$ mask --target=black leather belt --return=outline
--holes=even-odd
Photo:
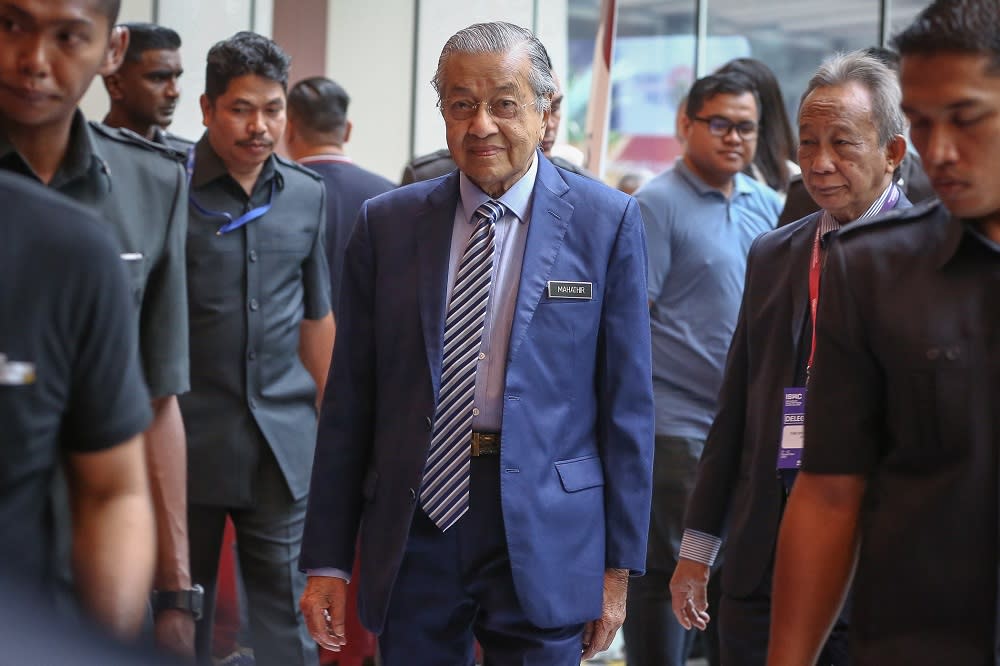
[[[471,439],[471,455],[474,457],[499,455],[501,439],[500,433],[473,432]]]

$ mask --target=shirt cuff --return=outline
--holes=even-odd
[[[351,576],[349,573],[337,568],[327,567],[321,567],[323,568],[307,569],[306,572],[307,576],[312,577],[328,577],[341,578],[350,584]]]
[[[713,565],[720,549],[722,542],[721,538],[695,530],[685,529],[683,534],[678,556],[709,566]]]

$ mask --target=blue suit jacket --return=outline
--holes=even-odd
[[[554,168],[539,152],[539,167],[509,348],[504,400],[500,470],[503,516],[516,593],[529,619],[540,627],[566,626],[600,616],[604,568],[644,569],[651,488],[653,417],[644,230],[636,201],[595,181]],[[458,172],[396,190],[366,202],[347,248],[337,340],[322,411],[300,566],[351,569],[359,526],[361,567],[360,612],[365,626],[380,632],[404,549],[426,460],[440,376],[450,242],[459,192]],[[551,280],[593,282],[593,300],[549,300],[545,285]]]

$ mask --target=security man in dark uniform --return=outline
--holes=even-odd
[[[333,322],[329,302],[329,276],[325,252],[326,203],[320,176],[273,153],[284,130],[289,58],[273,41],[248,31],[213,45],[207,56],[206,89],[200,100],[206,132],[188,157],[190,192],[187,255],[191,331],[192,391],[180,399],[189,442],[189,488],[192,571],[206,586],[206,614],[197,631],[198,657],[209,665],[216,570],[227,515],[235,526],[239,566],[245,587],[255,661],[260,666],[297,666],[317,663],[317,646],[306,631],[297,603],[306,579],[297,568],[316,432],[318,396],[325,382],[333,344]]]
[[[815,355],[806,408],[804,459],[783,519],[778,544],[768,665],[797,666],[813,663],[849,584],[852,591],[851,660],[853,664],[924,666],[997,664],[998,652],[998,518],[1000,442],[1000,180],[995,158],[1000,152],[1000,0],[934,0],[894,41],[901,55],[902,108],[910,122],[912,140],[940,199],[840,232],[829,250],[820,288]]]
[[[152,400],[154,418],[144,437],[157,529],[157,565],[154,586],[163,592],[178,592],[173,599],[181,608],[161,608],[156,618],[157,642],[184,655],[193,651],[192,606],[198,599],[189,574],[186,523],[185,442],[176,396],[189,388],[184,246],[187,220],[185,178],[175,153],[118,130],[87,122],[76,106],[95,76],[115,71],[125,51],[128,32],[114,28],[118,7],[117,0],[8,0],[0,5],[0,169],[23,174],[67,195],[95,211],[116,237],[135,308],[131,324],[137,327],[144,375]],[[68,553],[61,558],[62,568],[68,572]],[[56,533],[68,538],[68,524]]]
[[[75,591],[90,618],[122,637],[132,637],[142,624],[155,556],[154,527],[141,436],[152,415],[137,356],[132,300],[113,237],[93,213],[32,180],[0,172],[0,197],[6,208],[0,219],[0,456],[0,607],[13,608],[12,580],[41,607],[50,600],[47,592],[52,573],[46,564],[53,540],[48,512],[51,483],[57,468],[63,468],[70,479],[76,529],[73,562],[77,573]],[[6,623],[0,631],[4,646],[2,663],[27,663],[10,657],[21,643]],[[46,632],[51,642],[51,612]]]
[[[135,22],[121,25],[128,30],[129,40],[124,60],[116,71],[102,78],[110,99],[110,108],[102,123],[108,126],[125,128],[149,140],[185,153],[194,143],[165,131],[172,122],[181,91],[180,78],[183,73],[180,50],[182,40],[176,31],[156,24]]]

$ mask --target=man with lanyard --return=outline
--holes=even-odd
[[[680,126],[685,142],[684,158],[636,191],[648,238],[648,298],[652,339],[653,383],[656,402],[656,452],[654,458],[654,485],[647,554],[647,575],[631,579],[625,634],[630,666],[682,666],[694,635],[677,623],[672,614],[669,585],[681,539],[684,509],[695,478],[697,465],[714,413],[727,350],[736,324],[748,252],[755,237],[773,228],[782,204],[775,191],[741,172],[754,159],[759,131],[759,106],[752,82],[738,74],[717,74],[701,78],[692,86]]]
[[[805,184],[822,210],[758,238],[750,251],[741,311],[726,367],[718,414],[710,431],[687,512],[679,562],[671,582],[674,614],[685,627],[704,628],[708,621],[705,585],[727,523],[726,562],[722,570],[722,597],[718,615],[722,663],[763,664],[766,658],[774,546],[787,492],[791,488],[801,457],[806,380],[815,345],[812,324],[816,317],[822,266],[829,238],[840,226],[911,204],[893,182],[893,172],[905,153],[905,122],[899,107],[900,91],[893,71],[861,51],[835,57],[823,63],[809,82],[799,113],[799,159]],[[824,651],[822,664],[846,664],[845,622],[842,617]]]
[[[940,200],[893,213],[876,223],[855,225],[838,233],[828,251],[818,312],[815,360],[811,375],[803,463],[780,530],[774,577],[774,597],[768,665],[787,666],[813,664],[849,586],[851,591],[850,657],[855,665],[998,664],[998,462],[1000,378],[1000,172],[995,168],[1000,141],[1000,0],[935,0],[893,41],[900,53],[901,107],[910,122],[912,140]]]
[[[123,127],[149,140],[185,153],[194,143],[169,133],[165,130],[172,122],[181,91],[179,80],[183,72],[180,50],[181,38],[173,29],[150,23],[126,23],[121,25],[128,30],[129,41],[124,60],[116,71],[102,78],[110,99],[110,108],[102,123],[110,127]]]
[[[151,396],[154,417],[144,437],[157,529],[157,564],[154,586],[164,593],[156,617],[156,642],[184,655],[192,652],[193,618],[199,600],[189,574],[186,525],[185,458],[184,433],[176,398],[189,385],[184,247],[187,219],[184,175],[174,156],[126,132],[87,122],[76,106],[95,76],[115,71],[126,49],[127,31],[115,28],[119,3],[113,0],[9,0],[0,5],[0,168],[34,178],[95,211],[108,225],[118,242],[135,308],[132,322],[138,329],[143,373]],[[57,543],[54,566],[68,574],[69,519],[57,484],[54,503]]]
[[[317,651],[303,624],[296,602],[306,582],[297,567],[315,437],[318,397],[325,382],[333,341],[333,322],[329,307],[329,276],[324,251],[325,198],[319,176],[273,154],[283,132],[289,57],[272,41],[254,33],[242,32],[213,46],[207,55],[206,89],[200,100],[206,132],[189,154],[190,220],[187,249],[193,389],[181,401],[189,443],[189,516],[192,569],[206,587],[206,613],[198,628],[197,645],[200,662],[209,665],[216,571],[227,515],[235,527],[238,558],[246,593],[255,662],[261,666],[299,666],[317,663]]]
[[[285,135],[285,143],[290,157],[321,175],[326,188],[327,202],[326,233],[326,252],[331,284],[331,309],[336,320],[344,251],[351,231],[364,201],[396,187],[391,181],[356,164],[345,153],[344,146],[350,139],[352,124],[347,115],[349,96],[339,84],[325,77],[313,77],[298,82],[290,90],[288,96],[288,120]]]

